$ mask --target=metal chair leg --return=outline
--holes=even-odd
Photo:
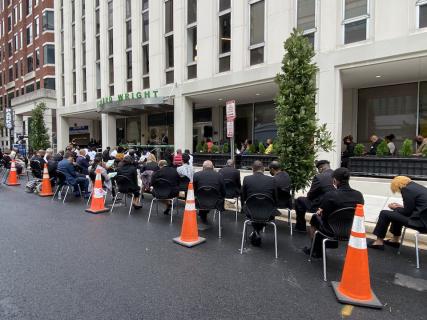
[[[406,231],[406,229],[408,228],[404,227],[402,233],[400,241],[399,250],[398,248],[397,254],[400,254],[404,239]]]
[[[70,186],[68,184],[65,195],[63,199],[63,205],[65,202],[66,198],[69,191]]]
[[[235,217],[235,221],[237,221],[238,215],[238,211],[239,197],[236,197],[236,204]]]
[[[311,262],[312,255],[314,250],[314,247],[316,239],[318,232],[319,231],[315,231],[314,235],[313,236],[312,242],[310,250],[310,253],[308,261]]]
[[[218,222],[219,234],[218,238],[219,237],[220,240],[222,236],[221,231],[221,211],[217,210],[218,212]]]
[[[93,192],[93,190],[92,190],[89,197],[87,201],[87,205],[89,205]],[[105,204],[105,201],[104,202]]]
[[[323,261],[323,269],[324,279],[325,283],[327,281],[326,268],[326,242],[329,240],[327,239],[323,239],[322,244]]]
[[[116,202],[119,192],[117,192],[114,198],[112,206],[110,212],[112,212],[114,208]]]
[[[155,200],[158,200],[155,198],[153,198],[151,202],[149,213],[148,220],[147,222],[151,221],[150,220],[151,213],[152,211],[152,207]]]
[[[289,208],[288,211],[288,221],[290,229],[290,234],[292,237],[293,233],[292,218],[291,210]]]
[[[171,202],[171,215],[170,224],[172,224],[173,220],[174,203],[174,199],[172,199]]]
[[[275,257],[277,260],[278,256],[277,241],[277,228],[275,223],[274,222],[270,222],[270,224],[272,224],[274,228],[275,245]]]
[[[132,214],[131,213],[131,212],[133,205],[134,197],[135,197],[132,193],[132,196],[130,206],[128,215]]]
[[[420,233],[417,231],[416,230],[415,237],[415,242],[416,258],[416,268],[418,269],[420,268],[419,257],[419,252],[418,241],[418,237]]]
[[[245,239],[246,231],[246,226],[249,220],[246,220],[244,223],[242,235],[242,239],[240,253],[243,254],[243,248]]]

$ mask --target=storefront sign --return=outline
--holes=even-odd
[[[5,127],[8,129],[12,129],[13,127],[13,112],[11,108],[5,108]]]
[[[69,128],[69,133],[70,135],[85,134],[89,133],[89,126],[74,126]]]
[[[235,119],[236,117],[235,100],[230,100],[226,102],[226,113],[227,121],[230,121]]]
[[[227,138],[232,138],[234,135],[234,121],[227,121]]]
[[[116,101],[119,102],[130,100],[140,99],[145,98],[145,99],[150,98],[157,98],[158,96],[158,90],[147,90],[145,91],[131,92],[120,94],[116,96],[110,96],[102,98],[98,100],[97,105],[98,107],[102,106],[107,103],[111,103]]]

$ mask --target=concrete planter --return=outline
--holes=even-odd
[[[349,160],[349,169],[352,175],[357,176],[375,177],[392,178],[398,175],[404,175],[416,180],[427,180],[427,158],[419,157],[394,157],[390,156],[384,157],[366,156],[364,157],[351,157]]]
[[[193,166],[201,166],[205,160],[211,160],[214,164],[215,167],[220,168],[226,166],[226,161],[230,158],[230,154],[212,153],[193,153]],[[274,160],[278,160],[276,155],[269,155],[253,154],[251,155],[236,155],[235,161],[237,168],[250,168],[252,164],[256,159],[262,161],[265,167],[268,167],[269,163]]]

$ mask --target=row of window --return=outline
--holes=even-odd
[[[7,95],[4,95],[2,98],[0,95],[0,109],[1,111],[3,107],[11,107],[11,100],[14,98],[18,97],[27,93],[30,93],[35,91],[41,89],[41,80],[36,80],[38,81],[32,81],[28,82],[23,86],[19,89],[19,88],[14,91],[9,91]],[[53,76],[49,76],[47,77],[46,77],[42,80],[43,86],[43,88],[48,89],[55,90],[55,77]]]
[[[0,71],[0,86],[5,83],[13,81],[24,75],[37,69],[42,65],[55,65],[55,48],[53,44],[48,44],[43,47],[43,61],[40,60],[40,52],[39,47],[32,53],[27,56],[26,61],[26,68],[24,68],[24,59],[21,59],[20,62],[15,62],[14,65],[9,66],[8,73],[8,77],[6,82],[6,75],[3,75]]]

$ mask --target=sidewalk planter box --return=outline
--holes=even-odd
[[[404,175],[417,180],[427,180],[427,158],[417,157],[384,157],[367,156],[363,157],[351,157],[349,160],[349,169],[352,175],[357,176],[392,178],[398,175]]]
[[[204,153],[193,153],[193,165],[201,167],[205,160],[211,160],[216,168],[221,168],[226,165],[226,161],[231,158],[230,154]],[[242,168],[246,169],[250,168],[255,160],[261,160],[265,167],[269,167],[268,166],[272,160],[277,160],[277,156],[273,155],[267,155],[254,154],[250,155],[236,155],[235,160],[237,168]]]

